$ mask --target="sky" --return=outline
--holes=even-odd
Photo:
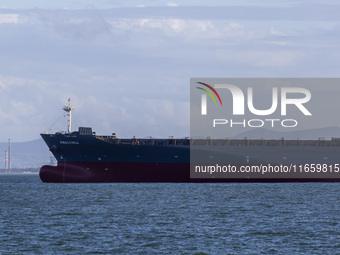
[[[340,1],[295,0],[291,1],[218,1],[164,1],[148,0],[142,1],[100,0],[70,1],[20,0],[16,1],[2,0],[0,4],[0,143],[10,139],[15,142],[38,139],[40,133],[67,130],[67,120],[62,108],[70,97],[75,108],[73,114],[73,131],[79,126],[90,126],[100,135],[115,133],[120,137],[170,137],[187,137],[190,132],[190,78],[237,77],[339,77],[340,65]],[[340,88],[333,95],[340,93]]]

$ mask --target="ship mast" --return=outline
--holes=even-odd
[[[67,132],[70,133],[71,133],[71,116],[72,110],[74,110],[73,106],[72,108],[71,105],[71,100],[69,97],[68,102],[69,102],[67,106],[66,104],[63,108],[64,111],[67,112],[68,118],[68,127]]]

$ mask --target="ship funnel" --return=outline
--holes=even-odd
[[[70,133],[71,133],[71,114],[74,109],[75,108],[71,107],[71,100],[69,97],[68,101],[68,105],[65,105],[63,108],[64,111],[67,112],[68,118],[68,125],[67,132]]]

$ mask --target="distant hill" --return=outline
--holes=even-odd
[[[41,166],[50,162],[50,158],[52,155],[49,150],[47,146],[42,139],[32,140],[34,141],[22,142],[11,142],[11,168],[36,168]],[[5,151],[8,150],[8,142],[0,142],[0,169],[5,168]]]
[[[276,131],[268,130],[264,128],[259,128],[251,130],[241,133],[234,137],[234,138],[238,139],[242,139],[246,137],[249,139],[262,139],[260,138],[269,139],[279,139],[283,138],[289,140],[297,139],[314,140],[321,138],[329,140],[333,137],[340,138],[340,127],[333,126],[331,127],[319,128],[313,129],[294,131],[280,132]]]

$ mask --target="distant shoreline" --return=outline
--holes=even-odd
[[[21,169],[19,168],[15,168],[10,170],[8,169],[0,169],[0,175],[19,174],[39,174],[39,168],[25,168]]]
[[[14,173],[6,172],[0,172],[0,175],[24,175],[28,174],[37,175],[40,173],[38,172],[12,172]]]

